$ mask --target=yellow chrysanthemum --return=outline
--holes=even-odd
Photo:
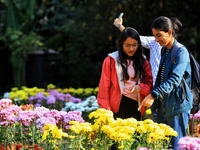
[[[74,132],[74,133],[79,134],[81,130],[80,131],[80,127],[79,129],[77,124],[77,126],[73,125],[72,126],[71,125],[69,129]]]
[[[51,132],[53,136],[53,138],[60,139],[62,139],[62,130],[57,128],[53,128],[53,130]]]
[[[92,132],[92,127],[90,123],[86,122],[80,123],[77,121],[70,121],[69,124],[71,124],[70,129],[72,131],[77,134],[83,133],[87,133]]]
[[[135,133],[136,129],[133,127],[127,126],[123,126],[117,131],[123,133],[124,133],[128,135],[128,134],[131,135]]]
[[[102,132],[106,133],[109,137],[114,131],[114,130],[111,126],[105,125],[104,126],[103,125],[101,129],[102,131]]]
[[[48,131],[44,131],[42,137],[42,141],[46,140],[47,134],[48,136]]]
[[[127,118],[129,119],[124,119],[124,125],[127,126],[137,126],[137,122],[139,122],[134,118]]]
[[[132,136],[126,134],[126,133],[117,132],[114,134],[114,138],[116,142],[119,142],[120,141],[132,139]]]
[[[172,128],[168,125],[164,124],[160,123],[162,124],[159,124],[159,127],[163,129],[165,133],[166,136],[178,136],[178,133]]]
[[[43,133],[42,140],[45,140],[47,137],[48,136],[50,135],[52,139],[52,140],[61,139],[63,138],[61,137],[68,137],[68,134],[63,132],[60,128],[59,130],[58,127],[56,125],[52,124],[46,124],[43,128]]]
[[[11,88],[11,92],[14,92],[20,90],[16,87],[12,87],[14,88]]]
[[[53,84],[48,84],[47,87],[48,91],[50,89],[55,89],[57,87]]]
[[[148,109],[147,108],[145,112],[147,115],[151,115],[152,113],[151,109],[149,108]]]
[[[154,123],[153,120],[149,119],[146,119],[142,122],[145,124],[150,124]]]
[[[67,136],[71,139],[74,139],[76,137],[72,135]]]
[[[97,109],[97,110],[90,113],[89,115],[89,119],[94,118],[92,117],[96,118],[99,118],[103,116],[105,116],[107,118],[113,117],[113,112],[112,111],[101,108]]]
[[[49,131],[53,130],[54,127],[55,129],[56,125],[50,124],[45,124],[44,128],[43,126],[43,131]]]
[[[96,124],[91,125],[92,130],[95,131],[99,131],[100,125],[95,123]]]
[[[144,125],[146,124],[142,125],[136,127],[136,131],[141,134],[147,133],[148,131],[148,125]]]

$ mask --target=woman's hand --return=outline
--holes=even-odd
[[[154,96],[153,98],[151,94],[147,95],[149,96],[146,96],[140,105],[138,109],[139,110],[140,110],[142,106],[150,107],[153,103],[154,101]]]
[[[113,23],[115,25],[113,26],[119,27],[120,24],[121,26],[123,21],[122,18],[118,19],[120,18],[116,18]]]
[[[139,85],[134,85],[131,91],[132,93],[137,94],[140,92],[141,88]]]
[[[120,18],[116,18],[113,23],[115,27],[116,26],[121,32],[126,28],[123,26],[123,21],[122,17]]]

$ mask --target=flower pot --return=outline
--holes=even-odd
[[[22,148],[22,144],[20,143],[19,142],[16,146],[16,150],[20,150]]]
[[[0,150],[16,150],[16,146],[17,145],[13,144],[10,146],[6,146],[6,147],[2,144],[0,144]]]
[[[4,146],[2,145],[0,145],[0,150],[4,150]]]
[[[40,145],[36,145],[35,143],[34,148],[34,150],[44,150]]]
[[[40,145],[35,144],[34,147],[27,144],[23,147],[30,150],[43,150]],[[19,150],[24,146],[20,143],[16,145],[16,150]],[[0,148],[0,150],[1,150],[1,149]]]

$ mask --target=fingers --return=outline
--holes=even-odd
[[[138,110],[139,112],[142,107],[142,105],[140,105],[137,110]]]
[[[150,105],[147,105],[143,104],[143,101],[138,108],[138,110],[139,112],[142,107],[143,106],[150,107]]]
[[[115,26],[119,28],[120,25],[122,25],[122,18],[124,14],[125,13],[120,13],[120,16],[119,14],[118,18],[115,19],[113,23]]]
[[[116,27],[120,24],[120,20],[117,18],[116,18],[113,23]]]
[[[139,85],[134,85],[132,89],[131,90],[132,93],[136,94],[140,92],[141,88]]]
[[[138,109],[139,110],[143,107],[141,106],[151,107],[151,106],[153,103],[153,99],[150,99],[149,96],[148,94],[148,96],[144,98],[140,105]],[[150,94],[150,96],[151,96],[151,95]]]
[[[143,100],[140,104],[139,108],[138,106],[138,111],[140,111],[140,110],[144,104],[144,102]]]
[[[135,88],[134,86],[131,91],[132,92],[134,92]]]

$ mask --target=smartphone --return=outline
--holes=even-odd
[[[117,18],[120,19],[123,17],[124,13],[120,13],[119,17]]]

